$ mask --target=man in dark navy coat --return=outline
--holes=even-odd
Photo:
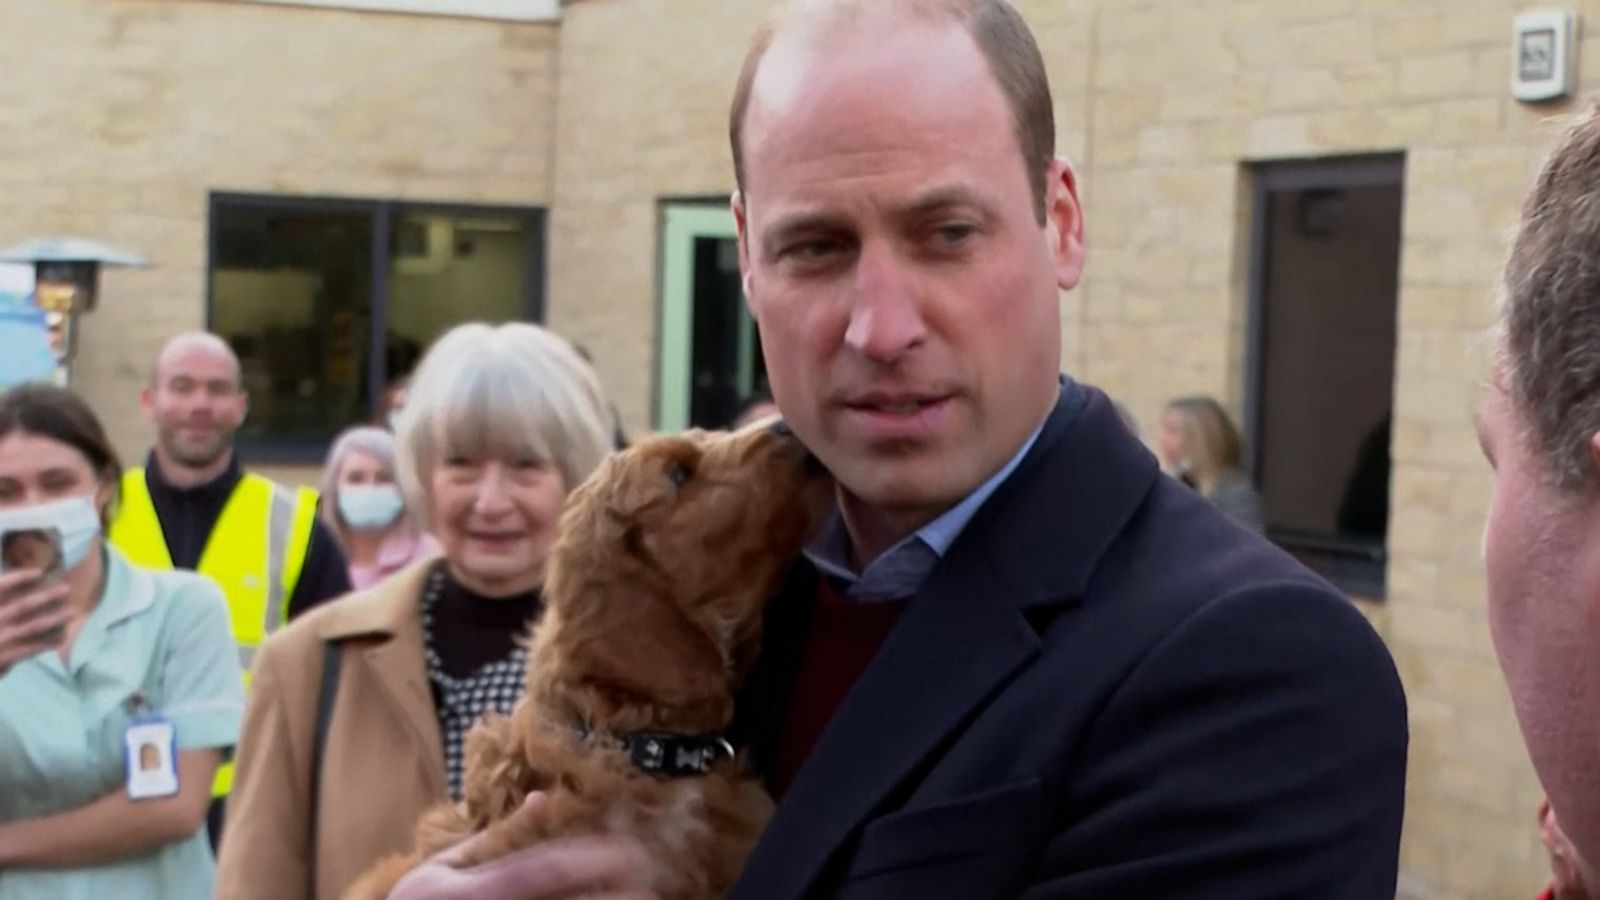
[[[1125,428],[1105,394],[1060,377],[1060,291],[1076,287],[1084,261],[1084,224],[1072,165],[1055,156],[1052,105],[1039,51],[1023,20],[1001,0],[827,0],[796,4],[758,36],[737,88],[731,128],[739,191],[734,198],[745,292],[759,327],[773,392],[787,423],[838,479],[838,514],[769,612],[766,648],[742,700],[737,738],[750,749],[781,803],[733,895],[740,900],[990,898],[1261,900],[1394,897],[1407,739],[1404,699],[1389,655],[1358,612],[1329,586],[1168,478]],[[615,845],[530,853],[486,876],[537,887],[522,896],[567,897],[583,878],[624,874],[630,857]]]

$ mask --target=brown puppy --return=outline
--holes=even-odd
[[[382,861],[346,893],[346,900],[379,900],[423,858],[487,828],[490,849],[465,863],[470,866],[559,835],[624,834],[639,840],[657,865],[656,891],[666,900],[705,900],[726,895],[772,811],[772,802],[745,763],[719,739],[732,721],[734,697],[758,650],[763,606],[827,508],[831,488],[822,470],[787,431],[758,425],[733,434],[699,432],[650,439],[611,459],[568,499],[544,588],[545,614],[533,630],[526,694],[509,717],[485,718],[467,739],[464,802],[430,812],[419,825],[416,853]],[[503,821],[534,790],[548,793],[535,829]]]

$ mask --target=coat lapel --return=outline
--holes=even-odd
[[[905,612],[877,656],[840,707],[785,796],[732,895],[735,900],[795,900],[805,896],[837,852],[878,809],[916,779],[983,706],[1038,654],[1040,643],[1029,617],[1046,608],[1066,608],[1082,597],[1096,563],[1135,512],[1158,475],[1153,459],[1122,425],[1104,394],[1064,381],[1062,396],[1029,456],[974,517]],[[780,723],[788,686],[774,669],[792,673],[805,617],[793,614],[801,590],[815,581],[798,577],[768,618],[769,638],[751,688],[764,702],[767,735]],[[766,752],[756,740],[757,762]]]
[[[434,758],[426,768],[432,788],[441,796],[446,793],[442,747],[443,742],[431,694],[422,675],[424,668],[420,654],[396,638],[360,651],[361,661],[398,718],[404,721],[416,746],[433,749]]]
[[[419,611],[420,598],[427,577],[438,560],[431,558],[419,561],[368,589],[342,601],[329,617],[320,634],[324,640],[343,641],[353,645],[345,660],[362,670],[366,681],[376,686],[376,693],[385,700],[395,718],[404,724],[416,746],[432,748],[428,770],[430,784],[440,796],[446,793],[441,733],[426,676]]]
[[[978,570],[948,576],[909,605],[881,651],[844,702],[793,783],[748,864],[735,898],[782,900],[801,897],[834,852],[881,801],[908,778],[975,709],[1038,651],[1038,639],[1015,606],[982,602],[986,592]]]

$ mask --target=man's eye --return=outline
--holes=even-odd
[[[976,226],[968,223],[950,223],[939,226],[936,230],[936,235],[939,242],[948,245],[962,244],[974,236],[978,230]]]
[[[813,262],[826,259],[838,253],[842,248],[839,241],[828,239],[816,239],[798,242],[786,247],[782,255],[801,262]]]

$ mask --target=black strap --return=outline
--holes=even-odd
[[[647,773],[672,777],[683,777],[709,774],[718,760],[731,760],[735,758],[735,752],[727,740],[720,735],[685,735],[666,732],[637,732],[619,736],[621,747],[635,767]]]
[[[321,777],[327,739],[338,687],[342,655],[342,643],[330,639],[324,643],[323,664],[313,736],[310,776],[308,834],[307,900],[316,900],[316,859]]]

